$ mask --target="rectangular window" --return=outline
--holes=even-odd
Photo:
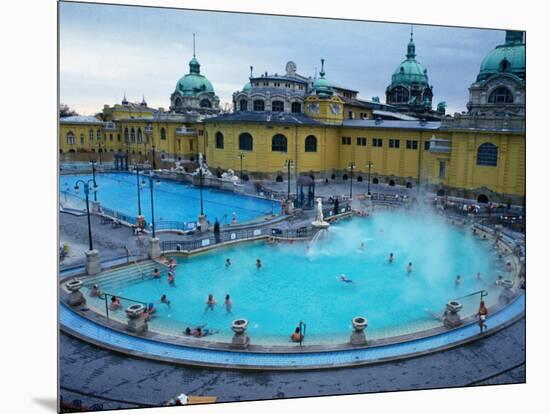
[[[110,141],[112,142],[113,140],[113,136],[111,133],[109,136]]]
[[[91,128],[89,131],[89,141],[92,142],[93,142],[94,136],[93,130]]]
[[[415,150],[418,149],[418,141],[414,140],[407,140],[406,143],[406,147],[407,149],[411,149]]]
[[[373,147],[381,147],[383,146],[382,139],[380,138],[373,138]]]
[[[446,170],[446,165],[445,161],[439,161],[439,178],[445,178]]]
[[[188,141],[190,142],[190,150],[192,153],[193,149],[193,141],[192,140]]]
[[[362,137],[357,137],[357,145],[360,146],[365,146],[367,145],[366,140],[367,142],[366,138]]]
[[[399,148],[400,144],[400,140],[396,139],[390,139],[389,142],[389,148]]]
[[[429,150],[430,148],[430,141],[428,140],[429,141],[425,141],[424,144],[424,150]]]
[[[349,111],[348,114],[348,119],[352,120],[353,118],[354,120],[354,113],[351,111]]]
[[[199,136],[203,136],[204,132],[201,128],[199,131],[198,129],[198,134]]]
[[[342,145],[351,145],[351,137],[342,137]]]

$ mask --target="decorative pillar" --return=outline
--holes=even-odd
[[[70,292],[69,296],[67,301],[70,306],[78,306],[82,305],[86,303],[84,296],[80,290],[83,285],[82,281],[78,279],[73,279],[65,284],[66,287]]]
[[[238,349],[247,349],[250,342],[250,338],[246,334],[246,330],[248,325],[248,321],[244,319],[239,319],[232,322],[231,328],[235,334],[232,339],[231,347]]]
[[[140,334],[145,332],[148,330],[148,326],[147,322],[143,316],[145,310],[145,306],[141,304],[135,304],[130,306],[126,309],[126,313],[128,320],[127,324],[126,329],[131,332]]]
[[[161,254],[160,245],[160,239],[157,237],[149,239],[149,257],[150,259],[154,259],[158,258]]]
[[[462,323],[461,318],[459,312],[463,307],[462,303],[455,301],[451,301],[446,304],[446,308],[443,321],[444,325],[448,328],[454,328],[460,326]]]
[[[95,250],[89,250],[85,252],[86,256],[86,270],[88,275],[92,275],[97,274],[101,271],[101,263],[99,258],[99,254],[98,250],[94,249]]]
[[[350,340],[351,344],[355,346],[366,345],[367,343],[365,332],[365,330],[368,326],[368,322],[366,318],[358,316],[352,319],[353,331]]]

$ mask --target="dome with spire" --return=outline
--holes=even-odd
[[[195,95],[202,92],[207,92],[214,93],[214,89],[210,81],[205,76],[200,74],[200,64],[194,55],[189,64],[189,73],[178,80],[175,90],[183,95]]]
[[[486,79],[495,74],[505,72],[515,75],[524,80],[526,68],[525,61],[525,44],[523,40],[523,32],[519,31],[506,31],[505,43],[496,47],[486,55],[481,64],[479,73],[477,77],[477,81],[481,81]]]
[[[315,80],[312,86],[312,94],[316,94],[320,96],[331,96],[334,92],[332,88],[331,83],[325,78],[324,65],[324,59],[321,59],[321,70],[319,73],[320,77]]]
[[[397,67],[392,76],[392,84],[411,84],[428,85],[428,81],[427,70],[416,60],[415,45],[412,30],[410,40],[407,46],[407,50],[406,59]]]
[[[175,92],[185,96],[193,96],[203,92],[214,93],[214,89],[210,81],[205,76],[200,74],[200,64],[195,54],[195,36],[193,33],[193,56],[189,63],[189,73],[179,79],[176,86]]]

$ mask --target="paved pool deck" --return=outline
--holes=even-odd
[[[403,360],[358,367],[311,371],[274,371],[244,372],[207,368],[196,368],[142,359],[108,351],[62,333],[60,335],[60,376],[61,394],[65,401],[81,400],[84,405],[102,404],[104,409],[131,408],[161,405],[170,398],[182,392],[194,395],[217,396],[219,402],[246,401],[285,398],[412,390],[495,384],[525,383],[525,318],[521,319],[492,335],[456,348]]]

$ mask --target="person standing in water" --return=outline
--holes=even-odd
[[[257,259],[256,262],[256,266],[258,270],[262,268],[262,263],[260,259]]]
[[[206,302],[205,314],[209,309],[213,311],[214,311],[214,307],[216,304],[216,302],[214,298],[213,299],[213,294],[209,294]]]
[[[393,253],[390,253],[388,260],[389,263],[392,263],[394,259],[394,257]]]
[[[407,270],[406,268],[408,274],[409,274],[413,271],[413,267],[412,262],[409,262],[407,266]]]
[[[232,314],[232,302],[229,294],[226,294],[225,299],[224,305],[226,308],[227,315],[228,314]]]
[[[458,287],[461,283],[462,282],[461,277],[460,275],[457,275],[455,279],[455,286],[457,286]]]
[[[231,264],[231,262],[229,258],[227,258],[225,264],[226,269],[230,268]]]

